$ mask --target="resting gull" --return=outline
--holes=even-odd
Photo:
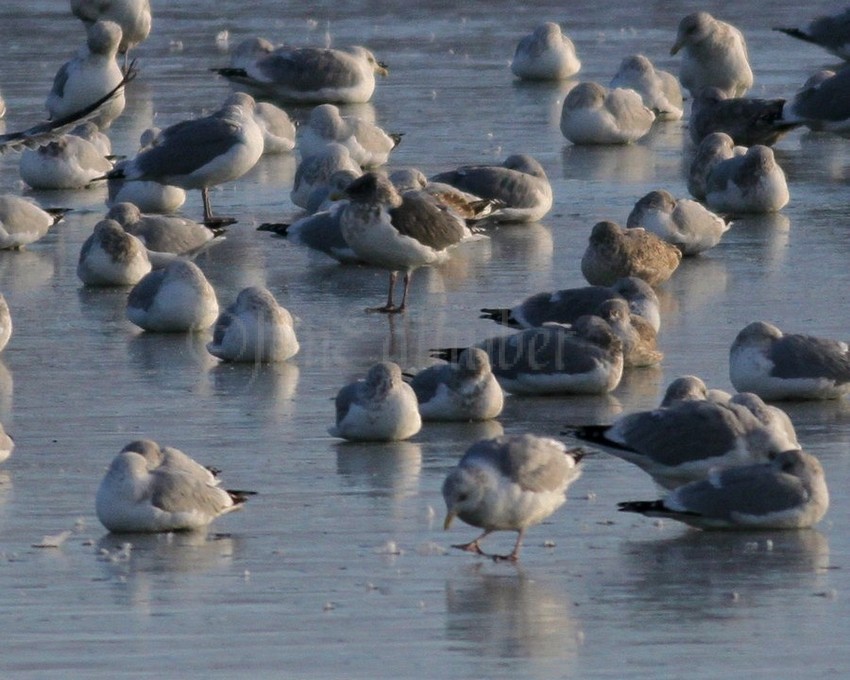
[[[227,490],[177,466],[164,464],[151,469],[149,460],[143,454],[130,450],[121,452],[113,459],[97,491],[95,504],[96,514],[103,525],[111,532],[162,532],[196,530],[204,528],[221,515],[240,509],[251,492]]]
[[[62,220],[67,211],[63,209],[52,209],[46,210],[37,205],[33,200],[12,194],[0,194],[0,250],[18,249],[35,242],[44,237],[50,228]]]
[[[705,203],[714,211],[733,214],[750,213],[762,214],[778,211],[788,203],[790,197],[784,172],[775,159],[772,148],[762,145],[755,145],[746,150],[746,154],[733,156],[714,165],[707,177]]]
[[[11,337],[13,330],[13,325],[11,313],[9,306],[4,295],[0,294],[0,352],[6,347]],[[2,433],[2,426],[0,426],[0,463],[6,457],[8,457],[8,453],[4,458],[3,453],[4,448],[2,437],[5,433]]]
[[[721,89],[714,87],[705,87],[693,100],[688,126],[691,140],[697,145],[709,134],[715,132],[724,132],[732,138],[735,144],[748,147],[757,144],[771,146],[792,129],[799,126],[801,122],[789,122],[783,116],[786,100],[781,98],[773,99],[765,99],[746,97],[730,97]]]
[[[174,215],[143,214],[135,204],[123,202],[112,205],[105,218],[115,220],[129,233],[139,238],[148,250],[158,252],[186,256],[193,256],[204,250],[214,243],[222,239],[217,239],[223,232],[219,230],[214,230],[190,219]]]
[[[624,368],[654,366],[660,363],[663,358],[663,353],[657,349],[657,333],[654,327],[645,319],[639,315],[631,313],[628,302],[623,299],[616,298],[605,301],[596,309],[595,314],[607,322],[616,336],[622,341]]]
[[[399,441],[413,436],[421,429],[421,421],[416,396],[412,388],[403,381],[401,370],[397,364],[388,361],[379,363],[370,368],[365,378],[358,380],[343,387],[336,396],[336,425],[328,430],[332,436],[354,441]]]
[[[448,530],[454,518],[458,517],[466,523],[484,530],[482,534],[469,543],[452,546],[462,550],[489,557],[495,560],[517,561],[526,530],[544,520],[566,502],[566,489],[582,474],[579,463],[584,454],[580,450],[567,448],[564,444],[554,439],[525,434],[481,440],[472,445],[443,481],[442,492],[447,508],[444,529]],[[518,535],[513,551],[507,555],[488,555],[480,548],[480,541],[495,531],[516,531]]]
[[[286,111],[269,102],[257,102],[254,111],[254,117],[261,130],[264,142],[263,147],[263,155],[279,154],[292,152],[296,144],[296,128]]]
[[[669,72],[656,68],[648,58],[641,54],[629,55],[623,59],[617,72],[609,83],[610,88],[632,89],[641,95],[644,105],[654,113],[658,121],[679,121],[683,115],[683,97],[678,78]]]
[[[706,183],[711,172],[718,163],[733,157],[745,154],[748,149],[735,145],[733,140],[728,134],[721,132],[716,132],[708,135],[701,141],[691,162],[689,169],[687,182],[688,190],[694,198],[704,201],[706,193]]]
[[[564,100],[560,121],[560,131],[573,144],[586,145],[628,144],[637,141],[649,133],[656,116],[644,103],[641,95],[634,90],[621,88],[609,89],[595,82],[582,82],[571,89]]]
[[[592,229],[587,247],[581,259],[581,271],[590,285],[612,285],[620,278],[634,276],[642,279],[654,287],[668,280],[678,267],[682,257],[681,251],[658,236],[642,228],[624,229],[612,221],[603,221],[596,224]]]
[[[321,104],[312,109],[307,121],[298,128],[296,137],[298,147],[302,157],[318,154],[330,143],[337,143],[347,148],[353,161],[364,168],[371,168],[386,164],[390,153],[401,141],[401,134],[387,133],[381,127],[358,116],[342,114],[335,104]]]
[[[417,372],[409,382],[417,397],[421,419],[428,421],[480,421],[495,418],[502,412],[504,398],[502,389],[492,372],[488,354],[480,348],[468,348],[461,353],[456,363],[434,365]]]
[[[226,361],[260,363],[270,363],[284,361],[295,355],[299,350],[299,344],[296,338],[293,319],[289,311],[279,305],[270,291],[264,287],[252,286],[240,291],[235,302],[225,309],[215,322],[212,341],[207,344],[207,350],[213,355]]]
[[[314,154],[303,155],[297,167],[290,195],[293,204],[304,209],[318,208],[316,197],[320,194],[324,200],[331,191],[332,177],[334,184],[333,188],[337,190],[347,185],[339,185],[339,179],[343,177],[359,177],[362,173],[361,167],[352,157],[348,148],[333,141],[320,149]],[[347,175],[335,175],[342,171],[351,174]]]
[[[407,296],[412,272],[416,267],[441,263],[449,257],[449,249],[472,235],[464,220],[442,207],[434,198],[421,192],[407,192],[400,194],[386,177],[371,172],[365,174],[350,184],[345,191],[349,201],[342,211],[340,221],[343,237],[355,253],[367,263],[390,270],[387,304],[374,310],[387,313],[403,312],[406,308]],[[393,291],[399,271],[404,271],[404,286],[400,305],[394,305]]]
[[[618,503],[620,511],[637,513],[652,517],[670,518],[701,529],[732,529],[745,530],[800,529],[809,528],[821,520],[828,510],[829,496],[822,466],[816,457],[801,450],[790,450],[778,454],[771,461],[747,466],[713,471],[707,479],[681,486],[657,501],[631,501]]]
[[[152,271],[143,277],[129,293],[126,308],[127,318],[134,324],[147,331],[164,332],[186,332],[203,331],[214,323],[220,312],[214,289],[198,266],[189,261],[178,258],[164,268]]]
[[[87,188],[92,181],[102,177],[113,169],[113,164],[97,148],[93,143],[74,134],[66,134],[57,139],[35,149],[26,149],[22,152],[19,163],[19,172],[22,180],[33,189],[60,190],[74,190]]]
[[[83,242],[80,252],[76,271],[79,279],[87,286],[96,287],[131,286],[136,284],[151,271],[152,266],[147,250],[141,240],[125,231],[120,224],[111,219],[105,219],[96,224],[91,235]]]
[[[627,219],[627,228],[641,227],[680,249],[683,256],[691,256],[705,251],[717,245],[723,236],[730,228],[731,224],[699,203],[689,199],[676,199],[666,190],[654,190],[638,200]]]
[[[149,471],[157,469],[166,469],[185,473],[211,485],[216,486],[221,485],[218,476],[219,470],[215,468],[206,466],[199,463],[182,451],[173,447],[159,445],[155,440],[141,439],[129,443],[122,448],[121,453],[128,452],[135,452],[144,457]]]
[[[495,222],[534,222],[543,218],[551,209],[553,202],[552,188],[543,166],[534,158],[527,154],[510,155],[500,166],[482,165],[468,165],[430,177],[430,182],[443,183],[453,186],[480,198],[499,201],[504,205],[492,213],[489,219]]]
[[[204,206],[204,221],[209,224],[221,222],[213,217],[209,199],[209,187],[239,178],[253,168],[263,151],[263,137],[254,117],[255,101],[249,95],[237,93],[226,100],[224,106],[215,113],[201,118],[181,121],[162,130],[152,146],[141,151],[131,160],[107,174],[107,179],[150,180],[187,189],[201,189]]]
[[[562,31],[560,26],[553,22],[546,22],[537,26],[532,33],[521,38],[517,45],[510,67],[512,72],[520,79],[542,81],[553,81],[566,79],[578,73],[581,67],[581,63],[577,56],[574,44]]]
[[[683,51],[679,76],[682,84],[694,98],[705,87],[718,87],[730,96],[740,97],[753,86],[753,75],[743,34],[736,27],[715,18],[707,12],[699,11],[686,16],[680,21],[675,42],[670,51],[671,55]]]
[[[767,400],[790,399],[831,399],[840,398],[850,392],[850,356],[846,342],[802,334],[786,334],[773,324],[761,320],[749,324],[738,333],[730,349],[729,375],[733,386],[740,391],[752,392]]]
[[[850,8],[834,14],[819,16],[810,21],[805,27],[793,27],[789,28],[781,27],[772,29],[784,33],[790,36],[818,46],[838,57],[845,60],[850,60]]]
[[[486,318],[513,328],[534,328],[550,322],[562,324],[572,324],[581,316],[594,313],[601,304],[610,299],[623,299],[627,302],[632,313],[642,316],[658,332],[660,324],[659,300],[651,286],[641,279],[634,277],[626,277],[617,281],[611,286],[589,286],[538,293],[529,297],[513,308],[482,308],[481,318]]]
[[[0,463],[8,459],[13,451],[15,446],[14,440],[6,432],[2,425],[0,425]]]
[[[789,123],[803,124],[813,130],[830,132],[848,138],[850,133],[850,69],[846,68],[834,73],[827,71],[819,71],[808,79],[804,85],[786,105],[783,111],[783,120]]]
[[[267,54],[262,54],[252,62],[246,63],[243,67],[211,69],[229,80],[233,84],[256,96],[281,102],[308,103],[335,103],[348,104],[369,102],[376,86],[375,75],[388,75],[386,65],[378,61],[372,52],[360,45],[343,49],[304,47],[298,48],[280,47]]]

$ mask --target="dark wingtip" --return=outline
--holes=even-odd
[[[287,223],[262,223],[257,227],[257,231],[267,231],[282,237],[286,237],[291,224]]]
[[[233,500],[235,504],[241,504],[247,501],[249,497],[257,495],[257,491],[242,490],[238,490],[226,489],[226,492],[230,495]]]
[[[429,356],[452,363],[458,363],[460,354],[467,348],[438,348],[429,350]]]
[[[394,142],[394,148],[400,144],[405,133],[390,133],[389,136]]]

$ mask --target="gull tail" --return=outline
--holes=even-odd
[[[58,224],[59,222],[63,220],[66,214],[72,210],[69,208],[43,208],[45,212],[46,212],[52,216],[54,225]]]
[[[481,308],[479,318],[492,320],[499,324],[513,328],[520,328],[520,325],[513,316],[510,309],[506,308]]]
[[[814,39],[804,32],[797,28],[774,27],[772,30],[784,33],[790,36],[812,44],[818,44]]]
[[[397,147],[400,144],[405,133],[389,133],[389,137],[393,140],[394,144],[393,148]]]
[[[600,425],[570,426],[568,425],[566,430],[561,433],[563,435],[571,436],[582,441],[597,445],[615,449],[630,451],[631,449],[611,440],[607,437],[607,433],[611,426],[609,425]]]
[[[233,500],[235,505],[240,505],[246,502],[250,496],[257,495],[257,492],[253,491],[243,490],[236,490],[226,489],[226,491],[230,496]]]
[[[642,514],[655,513],[664,513],[668,512],[662,500],[655,500],[653,501],[630,501],[618,503],[618,511],[625,512],[630,512]]]
[[[289,223],[262,223],[257,227],[257,231],[266,231],[271,232],[279,236],[286,237],[288,234],[288,230],[292,224]]]
[[[452,363],[458,363],[460,354],[467,348],[462,347],[460,348],[438,348],[429,350],[429,356]]]

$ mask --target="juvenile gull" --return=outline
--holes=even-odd
[[[707,178],[705,201],[709,208],[719,212],[735,214],[746,213],[769,213],[778,211],[788,203],[790,197],[784,172],[775,160],[774,154],[771,148],[763,145],[756,145],[749,148],[745,154],[731,157],[714,165]]]
[[[550,322],[561,324],[572,324],[581,316],[594,313],[601,304],[610,299],[622,299],[627,302],[632,313],[642,316],[657,332],[660,328],[659,300],[651,286],[641,279],[634,277],[626,277],[617,281],[611,286],[589,286],[560,290],[553,292],[543,292],[530,296],[514,308],[482,308],[480,318],[487,318],[513,328],[529,328],[538,327]]]
[[[299,346],[293,326],[294,322],[289,311],[279,305],[269,290],[258,286],[243,288],[238,295],[236,301],[224,310],[215,322],[212,342],[207,344],[207,350],[213,355],[226,361],[260,363],[280,362],[290,358],[298,352]]]
[[[704,87],[718,87],[730,96],[739,97],[752,87],[753,76],[749,63],[747,48],[743,35],[736,27],[715,18],[707,12],[701,11],[687,15],[680,21],[675,42],[670,51],[671,56],[683,50],[679,76],[682,84],[694,98]]]
[[[0,294],[0,352],[6,347],[11,337],[13,330],[13,323],[10,309],[4,295]],[[4,447],[2,439],[2,426],[0,426],[0,462],[4,459],[2,453]]]
[[[762,321],[751,322],[739,332],[730,349],[729,376],[736,390],[752,392],[768,400],[791,399],[839,399],[850,392],[850,356],[847,342],[800,334],[785,334],[775,325]]]
[[[219,308],[214,289],[198,266],[186,260],[177,259],[164,268],[152,271],[143,277],[129,293],[126,309],[127,317],[132,323],[147,331],[164,332],[189,332],[206,330],[214,323],[219,313]]]
[[[731,400],[727,402],[696,398],[665,399],[667,406],[622,415],[611,425],[590,425],[581,427],[571,432],[576,438],[599,446],[609,453],[640,467],[662,488],[671,489],[693,481],[706,479],[713,469],[738,466],[767,461],[778,453],[799,446],[796,439],[783,430],[763,424],[747,406]]]
[[[407,192],[400,194],[386,177],[372,173],[366,173],[349,185],[345,191],[349,201],[342,211],[340,220],[343,236],[354,252],[366,262],[390,270],[387,304],[374,310],[387,313],[403,312],[406,307],[407,296],[412,271],[419,266],[437,264],[447,259],[449,249],[472,235],[464,221],[438,204],[433,198],[420,192]],[[393,291],[399,270],[404,272],[404,286],[401,302],[397,307],[393,300]]]
[[[592,229],[588,245],[581,259],[581,271],[590,285],[612,285],[620,278],[634,276],[642,279],[652,286],[656,286],[668,280],[678,267],[682,257],[681,250],[642,228],[624,229],[612,221],[603,221],[596,224]]]
[[[641,227],[677,247],[686,256],[696,255],[717,245],[731,224],[696,201],[685,199],[676,199],[666,190],[653,190],[637,202],[627,219],[627,228]]]
[[[493,373],[504,390],[516,394],[606,394],[616,388],[622,376],[624,364],[622,343],[605,320],[595,316],[583,316],[570,328],[557,324],[550,324],[509,335],[490,338],[474,345],[488,353]],[[437,358],[456,361],[462,350],[454,348],[433,349],[431,354]]]
[[[296,127],[287,113],[282,109],[269,102],[257,102],[254,111],[254,117],[261,130],[264,142],[263,149],[263,155],[272,155],[293,152],[296,142]]]
[[[117,52],[124,54],[147,38],[151,30],[152,20],[150,0],[70,0],[71,12],[87,26],[92,25],[99,20],[107,20],[118,24],[122,32]]]
[[[362,174],[361,166],[352,158],[348,148],[335,142],[326,145],[315,154],[303,155],[297,167],[290,195],[292,203],[300,208],[316,207],[314,197],[317,191],[322,191],[326,196],[335,173],[342,171],[358,176]]]
[[[818,46],[838,57],[845,60],[850,60],[850,7],[835,14],[829,15],[817,16],[804,27],[780,27],[772,29],[784,33],[790,36]]]
[[[71,190],[87,188],[95,180],[112,171],[113,165],[111,161],[104,157],[94,144],[76,135],[68,134],[35,149],[26,149],[22,152],[19,163],[19,172],[22,180],[33,189],[61,190],[66,189]]]
[[[771,146],[791,130],[799,126],[800,122],[788,121],[783,114],[786,103],[784,98],[767,99],[744,97],[731,97],[717,87],[705,87],[693,100],[688,126],[691,140],[697,145],[708,135],[714,132],[724,132],[732,138],[735,144],[748,147],[757,144]]]
[[[521,38],[517,45],[510,67],[513,74],[522,79],[550,81],[566,79],[578,73],[581,67],[581,63],[577,56],[574,44],[562,31],[560,26],[553,22],[546,22],[537,26],[532,33]]]
[[[118,203],[111,206],[105,218],[115,220],[129,233],[139,238],[148,250],[163,253],[171,253],[176,255],[193,256],[210,246],[222,232],[211,229],[199,223],[184,217],[163,215],[145,215],[133,203]]]
[[[76,271],[78,277],[84,285],[93,287],[114,286],[129,286],[137,284],[143,277],[151,271],[152,266],[145,246],[138,238],[128,233],[115,220],[108,219],[98,222],[81,247]]]
[[[526,154],[516,154],[508,157],[501,166],[479,165],[462,166],[454,170],[440,173],[430,178],[430,182],[445,183],[482,198],[501,201],[503,206],[493,212],[489,219],[496,222],[534,222],[543,218],[551,209],[553,202],[552,188],[544,169],[536,159]]]
[[[624,368],[654,366],[660,363],[663,358],[663,353],[656,348],[657,332],[649,322],[639,315],[631,313],[628,303],[623,299],[614,299],[603,302],[594,313],[608,323],[614,333],[622,342]]]
[[[146,148],[121,167],[109,172],[106,179],[150,180],[187,189],[200,189],[203,197],[205,223],[214,223],[209,197],[209,187],[239,178],[253,167],[263,152],[263,137],[254,117],[255,102],[249,95],[238,93],[228,98],[223,107],[211,115],[177,123],[162,130],[153,146]]]
[[[47,98],[45,106],[51,119],[60,119],[84,108],[116,88],[122,81],[124,76],[115,58],[122,35],[120,26],[110,21],[98,21],[86,27],[87,39],[86,47],[59,68],[54,79],[52,89]],[[93,119],[100,129],[105,129],[123,112],[125,104],[123,89],[119,89],[109,101],[102,106]]]
[[[562,443],[553,439],[526,434],[481,440],[472,445],[443,481],[442,493],[447,508],[444,529],[448,530],[454,518],[458,517],[466,523],[484,530],[482,534],[469,543],[452,546],[463,550],[498,560],[517,561],[526,530],[546,519],[566,501],[566,489],[582,474],[578,464],[584,454],[580,450],[569,449]],[[488,555],[480,548],[480,541],[495,531],[516,531],[518,535],[513,551],[507,555]]]
[[[790,450],[778,454],[771,461],[747,466],[713,471],[707,479],[681,486],[657,501],[631,501],[618,503],[619,511],[640,513],[650,517],[670,518],[701,529],[736,529],[743,530],[764,529],[808,529],[822,519],[829,507],[829,495],[822,467],[817,458],[801,450]]]
[[[431,366],[418,372],[410,381],[419,403],[419,412],[424,421],[478,421],[496,418],[502,411],[504,398],[502,389],[492,372],[489,357],[484,350],[477,348],[468,348],[461,353],[456,364],[443,364]]]
[[[641,54],[624,57],[617,72],[609,83],[610,88],[632,89],[641,95],[644,105],[654,113],[657,120],[666,121],[680,120],[683,115],[683,98],[678,78],[669,72],[657,69],[647,57]]]
[[[0,194],[0,250],[13,249],[18,249],[37,241],[45,236],[50,228],[62,219],[66,210],[44,210],[32,200],[12,194]]]
[[[330,143],[337,143],[347,148],[353,161],[364,168],[376,167],[387,163],[391,151],[397,146],[401,139],[401,134],[389,134],[377,125],[357,116],[342,114],[335,104],[320,104],[312,110],[306,123],[299,127],[296,138],[299,150],[303,157],[321,153],[325,146]]]
[[[637,141],[649,133],[656,116],[644,103],[640,94],[631,89],[617,88],[609,89],[595,82],[582,82],[571,89],[564,100],[560,121],[561,133],[571,142],[578,145],[628,144]]]
[[[360,45],[343,49],[304,47],[300,48],[280,47],[267,54],[261,54],[254,60],[239,68],[211,69],[229,80],[234,85],[254,95],[280,102],[309,103],[364,103],[370,101],[376,85],[375,74],[388,75],[386,65],[378,61],[372,52]]]
[[[705,199],[708,177],[716,165],[721,161],[745,154],[747,149],[736,145],[733,140],[728,134],[721,132],[709,133],[700,143],[689,167],[687,183],[688,190],[694,198],[701,201]]]
[[[202,479],[198,475],[164,464],[150,470],[148,459],[138,452],[125,449],[114,458],[98,488],[95,504],[96,514],[103,525],[111,532],[161,532],[195,530],[204,528],[219,516],[241,508],[250,492],[229,491]]]
[[[422,426],[416,396],[412,388],[403,381],[400,367],[392,362],[381,362],[371,367],[365,378],[349,384],[342,388],[336,396],[336,425],[328,430],[332,436],[354,441],[397,441],[407,439],[417,433]]]

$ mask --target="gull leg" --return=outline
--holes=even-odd
[[[398,275],[398,271],[391,271],[389,279],[389,285],[387,302],[385,306],[381,307],[367,309],[366,311],[392,314],[403,311],[403,302],[401,307],[396,307],[393,301],[393,294]]]
[[[399,313],[405,311],[406,307],[406,303],[412,272],[410,271],[406,271],[403,280],[403,293],[401,303],[398,309]]]
[[[465,551],[484,556],[488,555],[480,548],[479,542],[484,538],[491,533],[491,530],[486,530],[479,536],[469,543],[452,545],[452,547]]]
[[[524,535],[524,529],[520,529],[518,533],[517,541],[513,550],[509,555],[493,555],[492,558],[495,562],[504,561],[516,562],[519,558],[519,554]]]
[[[213,217],[209,194],[209,187],[203,187],[201,191],[204,209],[204,225],[212,229],[227,226],[235,223],[238,220],[228,217]]]

